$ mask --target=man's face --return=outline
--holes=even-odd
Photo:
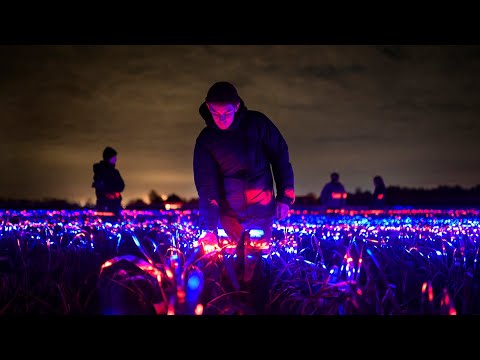
[[[109,163],[113,165],[115,165],[117,161],[117,157],[116,155],[114,156],[109,159]]]
[[[234,120],[234,116],[236,112],[239,108],[240,104],[224,103],[226,104],[220,103],[207,103],[207,107],[208,107],[216,124],[221,130],[225,130],[229,128]]]

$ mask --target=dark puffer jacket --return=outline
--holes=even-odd
[[[103,160],[93,165],[93,171],[94,173],[92,187],[94,187],[97,199],[97,210],[102,211],[109,211],[117,213],[121,210],[121,203],[122,199],[121,192],[123,192],[125,187],[125,183],[118,170],[111,164]]]
[[[193,160],[194,180],[199,198],[200,228],[205,229],[216,230],[220,214],[236,217],[241,221],[247,221],[253,218],[273,217],[275,213],[276,201],[282,202],[291,206],[295,200],[294,187],[294,175],[286,142],[278,129],[269,118],[260,112],[247,109],[242,100],[236,115],[229,129],[222,130],[217,127],[205,102],[200,106],[199,111],[206,124],[205,128],[201,131],[196,141]],[[273,179],[276,186],[276,197],[274,192]]]

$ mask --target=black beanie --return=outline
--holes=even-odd
[[[105,161],[109,161],[112,157],[116,156],[117,154],[116,150],[111,147],[108,146],[104,149],[103,154],[103,158]]]
[[[205,99],[206,102],[231,103],[237,103],[241,100],[234,85],[228,82],[217,82],[212,85],[208,91],[207,95]]]

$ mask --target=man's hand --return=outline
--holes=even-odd
[[[217,236],[215,232],[203,232],[200,237],[199,241],[206,253],[214,250],[218,247],[218,240]]]
[[[289,206],[288,205],[281,202],[277,202],[276,207],[276,216],[278,220],[282,220],[286,218],[288,215],[289,210]]]

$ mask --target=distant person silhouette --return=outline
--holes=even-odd
[[[330,174],[331,181],[325,184],[321,192],[320,197],[320,203],[328,209],[340,209],[344,207],[346,203],[347,194],[343,185],[339,180],[339,175],[336,171]]]
[[[94,173],[92,187],[95,188],[96,200],[96,210],[99,212],[113,213],[113,217],[118,218],[122,209],[121,204],[122,198],[121,193],[124,191],[125,185],[124,181],[121,176],[119,171],[115,168],[117,160],[117,151],[111,147],[107,146],[103,152],[103,159],[93,165],[93,171]]]
[[[385,207],[386,201],[386,187],[383,178],[378,175],[373,177],[374,190],[371,204],[371,208],[374,209],[382,209]]]

